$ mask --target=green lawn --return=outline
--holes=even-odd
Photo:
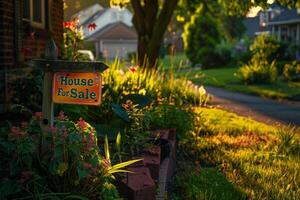
[[[300,195],[300,138],[297,130],[290,127],[279,127],[269,126],[264,124],[223,110],[212,108],[198,108],[194,111],[199,117],[195,124],[196,128],[194,132],[189,133],[190,137],[179,142],[178,162],[178,168],[177,173],[172,182],[172,189],[170,193],[171,199],[177,200],[181,199],[192,200],[212,199],[219,200],[246,199],[254,200],[259,199],[276,199],[280,200],[287,199],[297,199]]]
[[[231,90],[247,93],[254,94],[265,97],[270,98],[279,99],[283,99],[300,100],[300,83],[290,83],[284,82],[281,77],[277,82],[271,84],[267,84],[247,85],[241,82],[236,75],[238,68],[233,68],[227,67],[229,68],[222,68],[202,70],[191,70],[183,72],[178,72],[178,74],[182,76],[186,76],[192,81],[197,84],[214,86],[219,87],[225,88]]]
[[[173,56],[171,55],[166,55],[164,58],[159,60],[159,64],[160,68],[164,70],[173,69],[182,69],[191,67],[190,63],[189,63],[188,59],[184,53],[179,53]]]

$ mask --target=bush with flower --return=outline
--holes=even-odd
[[[107,193],[108,188],[105,189],[105,185],[109,185],[110,194],[115,194],[115,198],[118,198],[116,189],[110,185],[112,176],[108,173],[111,167],[103,164],[104,159],[100,154],[95,129],[81,118],[76,123],[71,121],[61,112],[55,122],[55,126],[46,128],[41,127],[41,113],[36,114],[29,123],[23,123],[18,126],[13,126],[7,123],[1,126],[0,148],[1,162],[0,173],[1,177],[0,184],[0,199],[15,199],[21,197],[25,197],[29,199],[44,198],[51,197],[60,198],[73,196],[74,198],[81,197],[92,199],[104,199],[103,194],[104,188]]]

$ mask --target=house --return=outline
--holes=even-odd
[[[281,6],[275,3],[273,4],[271,4],[269,8],[266,10],[262,10],[258,12],[257,16],[252,17],[248,17],[244,19],[244,24],[246,29],[245,34],[246,35],[250,37],[253,37],[260,34],[265,33],[270,33],[270,28],[268,25],[270,21],[279,15],[280,15],[284,8]]]
[[[290,44],[291,45],[296,47],[296,51],[295,55],[296,59],[300,60],[300,48],[299,50],[300,42],[300,10],[295,8],[293,9],[288,9],[286,8],[276,17],[269,21],[268,25],[270,30],[271,34],[272,35],[276,37],[278,41]]]
[[[124,59],[128,58],[128,53],[136,52],[137,48],[137,35],[135,30],[122,22],[118,22],[114,23],[111,23],[102,28],[95,32],[93,34],[86,38],[86,41],[90,41],[95,44],[95,48],[96,56],[99,57],[100,55],[107,59],[111,59],[120,58]]]
[[[0,0],[0,22],[1,26],[0,31],[0,87],[1,91],[0,96],[0,113],[5,110],[8,99],[8,90],[7,72],[23,66],[25,61],[31,59],[40,57],[44,52],[45,44],[52,36],[59,47],[63,40],[63,29],[62,25],[63,21],[63,0],[41,0],[37,1],[31,0]]]
[[[95,49],[95,53],[97,58],[102,57],[109,59],[120,58],[127,58],[128,53],[135,52],[137,48],[137,33],[133,27],[132,20],[132,13],[128,9],[124,8],[121,9],[117,8],[104,8],[94,13],[87,19],[83,19],[81,15],[77,15],[83,28],[84,40],[88,42],[93,42]],[[89,27],[90,24],[94,24],[95,29],[91,30]]]

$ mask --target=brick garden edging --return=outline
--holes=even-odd
[[[142,156],[144,162],[139,162],[128,168],[129,171],[133,171],[135,173],[127,173],[126,178],[119,182],[118,189],[121,195],[130,200],[161,200],[166,199],[167,195],[167,185],[174,171],[176,162],[176,131],[173,129],[163,129],[154,131],[154,135],[159,135],[160,138],[168,141],[169,146],[170,154],[165,159],[161,161],[161,155],[162,151],[160,146],[155,146],[150,149],[145,149]]]

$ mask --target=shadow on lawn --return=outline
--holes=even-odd
[[[246,195],[236,187],[220,172],[215,168],[200,168],[189,171],[191,170],[186,170],[181,178],[176,180],[175,191],[176,195],[173,195],[171,199],[175,200],[179,199],[192,200],[203,200],[201,199],[210,200],[237,200],[246,199]]]

